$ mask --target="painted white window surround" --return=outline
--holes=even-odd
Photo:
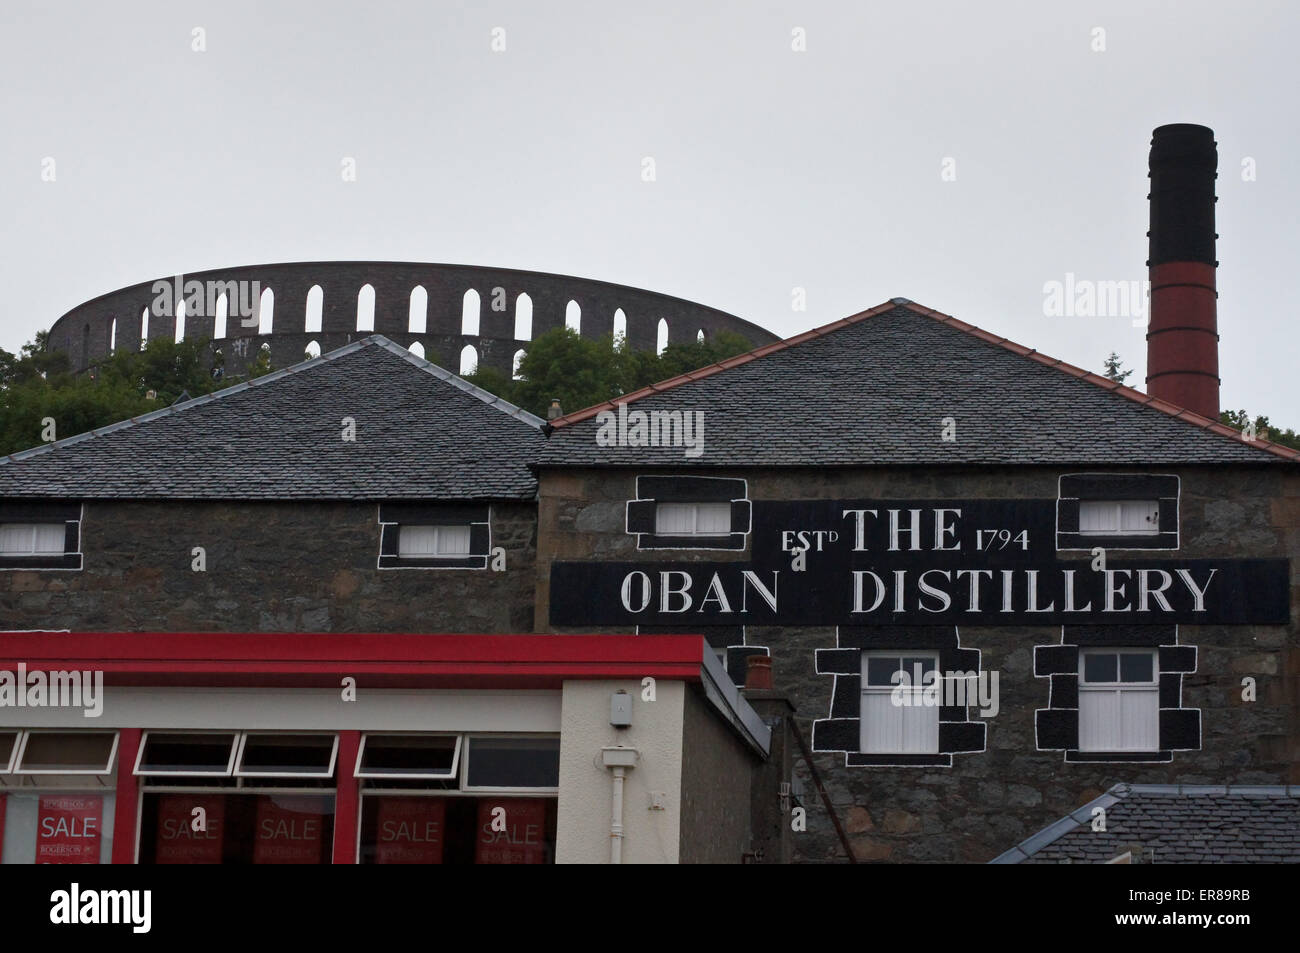
[[[938,670],[938,655],[932,652],[863,652],[862,657],[862,697],[860,717],[860,748],[863,753],[884,754],[934,754],[938,752],[939,705],[923,704],[923,693],[929,674]],[[900,689],[900,684],[911,686]]]
[[[444,525],[440,526],[402,525],[399,531],[398,551],[400,556],[437,557],[460,558],[471,554],[471,528],[467,525]]]
[[[55,523],[12,523],[0,524],[0,555],[21,556],[62,554],[65,553],[66,525],[63,521]]]
[[[1159,504],[1154,501],[1096,501],[1082,500],[1079,505],[1079,533],[1091,535],[1155,535],[1159,533]]]
[[[661,502],[656,505],[656,534],[662,536],[725,536],[731,533],[731,502],[691,502],[687,503]]]
[[[1153,752],[1159,750],[1159,694],[1157,652],[1150,649],[1108,649],[1083,650],[1080,654],[1079,712],[1079,750],[1101,752]]]

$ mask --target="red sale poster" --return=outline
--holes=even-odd
[[[97,795],[41,797],[39,803],[35,863],[99,864],[103,798]]]
[[[445,801],[439,798],[417,797],[382,797],[377,813],[377,825],[375,862],[382,864],[442,864],[445,812]]]
[[[539,799],[508,798],[504,799],[482,799],[479,804],[476,864],[539,864],[545,862],[545,827],[546,801]]]
[[[322,860],[322,844],[325,820],[319,799],[272,795],[258,797],[253,863],[258,864],[319,864]]]
[[[158,821],[155,856],[155,862],[161,864],[220,864],[223,857],[223,838],[225,823],[225,797],[221,795],[192,795],[178,794],[158,797]],[[195,830],[195,824],[199,819],[194,812],[197,807],[202,809],[202,830]]]

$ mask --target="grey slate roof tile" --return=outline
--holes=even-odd
[[[413,355],[377,334],[302,364],[128,421],[0,459],[0,498],[42,497],[168,499],[419,499],[534,499],[537,485],[530,467],[545,439],[538,418]],[[355,419],[355,442],[342,440],[344,417]]]
[[[1223,787],[1217,788],[1119,784],[1091,804],[1045,829],[997,858],[994,863],[1104,863],[1137,846],[1143,851],[1142,862],[1169,863],[1300,863],[1300,787]],[[1077,821],[1083,811],[1088,819],[1094,805],[1106,808],[1106,831],[1093,831],[1089,820]]]
[[[858,320],[843,321],[788,345],[766,345],[760,357],[642,396],[628,405],[628,411],[699,411],[703,414],[704,452],[688,458],[680,447],[602,447],[597,444],[598,418],[560,420],[541,455],[542,466],[671,466],[675,467],[984,464],[1084,465],[1242,463],[1295,465],[1295,461],[1200,427],[1018,352],[1027,348],[1005,346],[931,317],[909,304],[897,304]],[[940,440],[945,417],[955,420],[956,441]]]

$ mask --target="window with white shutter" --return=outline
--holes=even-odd
[[[379,520],[381,527],[379,569],[487,569],[491,546],[491,509],[486,504],[413,503],[384,503],[380,505]]]
[[[1086,649],[1080,653],[1079,706],[1079,750],[1086,752],[1153,752],[1159,750],[1159,689],[1157,651],[1149,649],[1105,649]]]
[[[81,505],[75,502],[0,500],[0,569],[81,569],[80,537]]]
[[[731,532],[731,502],[662,502],[657,505],[655,531],[660,536],[725,536]]]
[[[25,556],[57,554],[62,555],[65,551],[66,524],[62,522],[56,523],[10,523],[0,524],[0,555],[13,556]]]
[[[930,699],[925,698],[925,688],[938,678],[938,653],[864,652],[862,656],[862,699],[860,716],[861,752],[877,754],[930,754],[938,752],[940,709],[932,689]]]

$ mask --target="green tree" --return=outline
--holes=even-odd
[[[1131,369],[1127,370],[1121,370],[1122,362],[1119,356],[1116,352],[1112,351],[1106,359],[1104,363],[1104,372],[1106,377],[1121,384],[1125,384],[1127,379],[1133,372]]]
[[[1253,432],[1256,437],[1294,449],[1300,450],[1300,436],[1292,429],[1273,429],[1268,417],[1259,415],[1252,421],[1246,410],[1240,409],[1236,411],[1222,411],[1219,417],[1220,422],[1245,434]]]

